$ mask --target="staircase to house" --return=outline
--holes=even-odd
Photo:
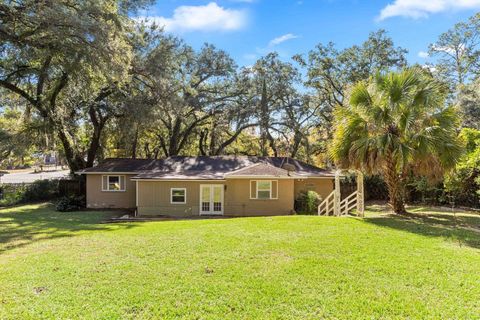
[[[357,171],[356,179],[357,181],[357,190],[352,193],[342,200],[340,187],[341,189],[339,169],[337,170],[335,176],[334,190],[322,201],[318,207],[318,216],[323,215],[330,216],[328,215],[339,216],[346,215],[355,208],[356,210],[356,214],[360,216],[364,216],[364,180],[362,171]]]
[[[332,191],[324,200],[318,207],[318,215],[334,215],[334,203],[335,191]]]
[[[327,215],[325,216],[334,215],[339,216],[343,215],[347,215],[351,210],[355,209],[359,210],[358,205],[358,191],[355,191],[347,197],[340,201],[339,207],[339,211],[336,215],[335,210],[335,190],[333,190],[318,207],[318,215]]]

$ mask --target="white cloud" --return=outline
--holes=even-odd
[[[377,20],[383,20],[392,17],[399,16],[418,19],[428,17],[429,14],[432,14],[450,10],[475,9],[480,8],[480,0],[394,0],[394,2],[383,8]]]
[[[423,58],[425,59],[429,57],[429,56],[428,52],[422,51],[421,50],[418,54],[418,57]]]
[[[223,8],[214,2],[211,2],[206,5],[194,6],[180,6],[175,9],[172,17],[168,18],[160,16],[153,17],[145,16],[136,19],[150,22],[162,27],[167,31],[231,31],[240,29],[246,25],[247,21],[247,13],[243,10],[239,10]]]
[[[426,65],[422,65],[422,68],[428,70],[433,73],[436,73],[437,69],[435,66],[428,64],[424,64]]]
[[[272,47],[277,45],[281,43],[289,40],[298,38],[298,36],[291,33],[290,33],[280,36],[273,39],[269,42],[269,46]]]
[[[462,55],[465,53],[465,46],[463,45],[461,45],[455,49],[456,48],[444,46],[437,46],[433,45],[431,50],[435,50],[437,52],[443,52],[449,55],[453,55],[452,56],[457,54]]]

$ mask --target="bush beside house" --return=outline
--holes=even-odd
[[[295,211],[300,214],[305,214],[312,215],[317,213],[318,205],[322,202],[322,198],[317,192],[309,190],[310,191],[302,191],[299,195],[295,201]]]

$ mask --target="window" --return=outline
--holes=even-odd
[[[270,199],[271,197],[271,181],[257,181],[257,199]]]
[[[105,176],[102,176],[102,191],[125,191],[125,176],[117,175],[109,175]]]
[[[250,180],[250,199],[258,199],[262,200],[271,199],[278,199],[278,180]]]
[[[184,188],[171,188],[171,204],[185,204],[186,202],[186,189]]]

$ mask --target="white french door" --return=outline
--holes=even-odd
[[[209,184],[207,185],[200,185],[200,215],[223,215],[224,208],[224,185]]]

